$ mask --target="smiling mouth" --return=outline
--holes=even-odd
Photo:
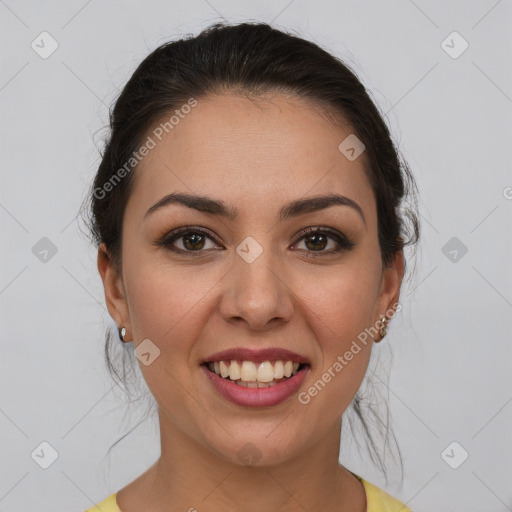
[[[288,360],[263,361],[259,363],[245,360],[225,360],[202,363],[203,365],[218,376],[240,386],[250,388],[265,388],[275,386],[281,382],[288,380],[309,366],[307,363],[301,363]]]

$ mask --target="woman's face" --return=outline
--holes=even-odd
[[[125,212],[122,237],[122,276],[117,275],[102,250],[98,260],[110,313],[119,325],[127,327],[126,340],[134,340],[138,352],[148,353],[139,366],[159,408],[163,436],[179,433],[239,465],[247,443],[253,443],[260,464],[269,464],[293,458],[339,428],[339,418],[355,396],[368,366],[372,338],[368,335],[364,344],[360,335],[397,301],[403,270],[401,255],[389,268],[383,269],[378,245],[376,203],[363,169],[363,156],[349,159],[337,148],[352,132],[349,126],[338,128],[305,100],[279,95],[253,101],[237,95],[220,95],[201,99],[160,142],[153,131],[147,132],[157,144],[136,168],[134,185]],[[277,348],[289,350],[309,360],[301,386],[280,403],[257,407],[234,403],[216,390],[201,363],[216,352],[238,348],[260,349]],[[222,204],[232,217],[171,202],[149,212],[150,208],[171,192],[204,197]],[[344,196],[359,206],[339,204],[287,209],[291,203],[329,195]],[[187,226],[190,232],[164,244],[158,243],[171,232]],[[307,228],[321,228],[321,235],[302,233]],[[194,231],[194,227],[208,231],[207,235]]]

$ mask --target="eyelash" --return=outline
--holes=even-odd
[[[312,250],[308,251],[312,257],[338,253],[352,249],[356,245],[346,237],[329,228],[308,228],[302,231],[298,239],[293,245],[295,245],[303,239],[309,236],[320,235],[324,235],[338,243],[342,248],[328,251],[314,251]],[[184,227],[176,230],[166,235],[156,242],[156,245],[164,247],[173,252],[195,257],[198,253],[207,252],[207,250],[201,250],[193,251],[173,248],[172,244],[187,234],[199,234],[203,235],[217,243],[214,236],[208,231],[199,227]]]

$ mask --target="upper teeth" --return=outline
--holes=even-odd
[[[278,360],[273,363],[269,361],[260,362],[258,365],[251,361],[242,361],[233,360],[229,361],[217,361],[209,363],[209,368],[214,371],[217,375],[234,380],[240,379],[245,382],[256,382],[266,383],[296,374],[299,366],[299,362],[285,361]]]

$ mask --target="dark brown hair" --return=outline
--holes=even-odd
[[[412,175],[391,139],[389,130],[367,91],[354,72],[343,62],[312,42],[274,28],[264,23],[245,23],[230,25],[218,23],[207,28],[195,37],[188,37],[161,45],[142,61],[126,84],[110,112],[110,131],[101,155],[101,161],[88,198],[89,215],[88,222],[95,244],[105,243],[115,265],[121,269],[122,222],[126,203],[133,187],[135,168],[113,183],[115,176],[143,143],[149,129],[192,98],[198,100],[212,94],[227,92],[256,96],[272,93],[290,94],[302,97],[330,112],[342,122],[350,124],[352,130],[364,145],[365,170],[376,198],[379,242],[384,267],[407,245],[415,246],[419,238],[420,230],[416,208],[416,186]],[[368,438],[370,455],[387,477],[385,466],[370,433],[370,423],[363,414],[362,399],[358,392],[351,405]],[[113,378],[126,384],[126,352],[123,344],[121,359],[122,369],[116,368],[110,353],[111,333],[108,329],[105,351],[108,368]],[[384,423],[368,408],[374,419],[389,431],[388,422]],[[112,185],[106,193],[105,185],[109,181]]]

